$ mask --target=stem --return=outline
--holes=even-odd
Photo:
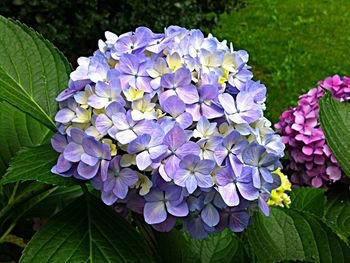
[[[12,203],[14,199],[19,185],[19,181],[17,181],[14,187],[11,195],[9,199],[8,204]]]
[[[16,198],[13,198],[13,200],[7,204],[4,208],[0,210],[0,222],[1,222],[5,221],[3,219],[7,216],[9,212],[19,204],[20,204],[45,191],[53,187],[54,186],[46,185],[42,185],[40,184],[29,191],[25,191]]]
[[[80,185],[80,186],[82,189],[83,193],[87,195],[87,197],[89,193],[90,195],[90,193],[85,183],[81,182]]]
[[[16,225],[16,222],[13,222],[10,226],[0,238],[0,244],[5,242],[7,240],[5,240],[8,235],[9,233],[10,235],[10,233]]]

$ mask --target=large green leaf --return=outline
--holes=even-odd
[[[73,186],[56,188],[50,195],[33,206],[30,209],[25,215],[27,217],[42,217],[47,218],[60,211],[83,194],[83,192],[80,185],[75,185]]]
[[[239,249],[244,249],[240,245],[240,240],[229,230],[227,229],[222,232],[218,234],[209,235],[208,237],[202,240],[197,240],[192,238],[188,235],[184,235],[187,241],[187,245],[190,249],[192,255],[197,255],[197,257],[201,263],[212,263],[231,262],[229,263],[237,262],[241,262],[238,256]]]
[[[292,209],[287,209],[271,208],[271,214],[269,218],[259,214],[253,217],[253,223],[247,230],[246,236],[251,247],[257,257],[259,262],[278,262],[292,260],[292,261],[325,262],[347,262],[350,255],[350,249],[335,233],[320,220],[311,214],[307,213],[302,213]]]
[[[8,166],[9,161],[22,146],[36,146],[40,145],[45,142],[48,142],[48,138],[52,136],[52,132],[47,128],[34,119],[30,116],[22,112],[13,106],[4,101],[0,103],[0,143],[1,147],[0,156],[0,176],[4,174]]]
[[[350,243],[350,196],[348,189],[345,191],[334,191],[328,194],[325,206],[324,220],[328,226],[329,226],[340,236],[345,240]]]
[[[350,194],[347,187],[338,187],[328,191],[326,197],[323,189],[301,188],[293,189],[291,195],[292,199],[291,210],[295,209],[304,213],[310,213],[320,219],[345,241],[349,243],[350,231]]]
[[[245,234],[255,254],[261,262],[276,262],[288,260],[299,260],[311,262],[346,262],[350,254],[350,250],[345,241],[344,232],[347,226],[349,218],[348,209],[346,202],[348,199],[341,195],[338,200],[343,202],[331,201],[334,197],[329,196],[327,201],[323,189],[303,188],[293,189],[291,194],[292,200],[292,204],[289,209],[283,208],[271,208],[271,213],[270,217],[264,217],[260,214],[255,216],[251,225]],[[339,190],[336,195],[339,196]],[[348,196],[347,192],[344,196]]]
[[[146,245],[140,235],[123,219],[110,208],[102,204],[102,202],[89,195],[79,199],[50,219],[34,236],[25,249],[21,258],[20,262],[24,263],[29,262],[75,262],[111,262],[115,263],[122,262],[154,262]]]
[[[62,186],[68,186],[76,184],[75,180],[71,178],[65,178],[51,173],[51,169],[57,161],[58,153],[54,151],[50,145],[42,145],[42,146],[26,148],[21,149],[15,157],[11,160],[10,165],[6,173],[0,181],[1,184],[5,184],[20,181],[35,180],[40,182]]]
[[[255,215],[252,219],[252,225],[247,230],[246,236],[260,262],[278,262],[284,260],[304,260],[305,256],[301,239],[295,226],[292,218],[283,211],[279,209],[271,208],[271,213],[269,217],[265,217],[260,213]]]
[[[62,54],[49,42],[36,32],[24,25],[0,16],[0,99],[8,102],[17,108],[31,116],[52,130],[56,130],[55,124],[52,119],[57,110],[57,103],[55,99],[59,92],[67,86],[68,80],[68,74],[71,68],[69,64]]]
[[[170,263],[174,262],[193,263],[212,263],[217,262],[223,263],[227,262],[232,263],[238,263],[242,262],[246,259],[244,249],[241,245],[241,242],[236,235],[227,229],[220,233],[210,235],[206,238],[202,240],[198,240],[193,238],[187,233],[175,229],[168,233],[157,233],[156,236],[160,253],[164,262]]]
[[[291,193],[291,209],[295,209],[304,212],[309,212],[317,216],[322,217],[323,217],[324,211],[324,205],[325,201],[324,190],[320,189],[310,188],[304,187],[302,188],[298,188],[294,189]]]
[[[350,102],[342,102],[338,101],[332,97],[330,93],[327,93],[324,97],[320,99],[319,104],[320,109],[319,111],[319,115],[321,126],[326,138],[327,143],[332,152],[339,163],[343,171],[350,177],[350,164],[349,160],[350,152]]]

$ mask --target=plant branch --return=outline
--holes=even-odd
[[[0,210],[0,222],[3,222],[5,217],[18,205],[21,204],[26,201],[37,195],[50,189],[55,186],[40,184],[27,191],[26,190],[19,195],[10,202],[4,207]]]
[[[12,203],[15,197],[18,187],[20,182],[18,181],[16,182],[11,195],[8,201],[8,204]]]

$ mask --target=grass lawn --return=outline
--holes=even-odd
[[[245,7],[229,14],[223,14],[218,26],[213,33],[218,37],[233,42],[235,49],[246,49],[250,55],[250,62],[255,80],[260,79],[268,88],[267,111],[266,115],[275,123],[284,109],[295,105],[299,95],[314,87],[318,81],[330,75],[338,74],[343,75],[350,75],[350,0],[247,0]]]

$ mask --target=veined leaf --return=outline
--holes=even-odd
[[[71,68],[64,56],[49,42],[36,32],[24,25],[18,22],[10,20],[0,16],[0,99],[6,101],[22,111],[30,115],[44,125],[55,132],[56,128],[53,118],[57,110],[58,105],[55,99],[59,92],[65,88],[68,83],[68,75]]]
[[[26,146],[37,146],[43,143],[48,143],[52,133],[48,128],[41,124],[30,116],[22,112],[13,106],[4,101],[0,102],[0,143],[1,147],[0,156],[0,176],[4,174],[8,166],[10,160],[17,152],[21,147]]]
[[[329,225],[329,216],[324,216],[333,205],[329,205],[324,195],[324,191],[320,189],[306,188],[293,189],[291,194],[292,200],[292,204],[290,208],[279,208],[271,207],[271,213],[269,217],[264,217],[261,213],[254,216],[251,225],[244,234],[259,262],[303,261],[312,262],[347,262],[350,255],[350,250],[343,238],[339,238],[337,232],[333,232],[334,228]],[[342,223],[346,223],[348,216],[346,211]]]
[[[236,262],[240,262],[241,258],[237,257],[238,251],[240,249],[244,249],[240,245],[240,241],[236,235],[227,229],[222,232],[217,234],[210,235],[206,238],[202,240],[197,240],[192,238],[188,235],[184,235],[187,241],[187,246],[191,248],[190,250],[192,255],[198,255],[199,262],[204,263],[214,263],[229,262],[231,263]]]
[[[156,233],[156,236],[159,250],[164,262],[203,263],[212,263],[216,262],[225,263],[238,263],[245,262],[246,258],[244,254],[244,249],[240,241],[236,235],[227,229],[220,233],[210,235],[201,241],[193,238],[187,233],[174,229],[169,233]]]
[[[324,205],[325,201],[324,190],[320,189],[311,188],[305,187],[301,188],[295,188],[291,193],[291,208],[303,212],[309,212],[313,214],[322,218],[324,213]]]
[[[33,237],[25,249],[20,261],[21,263],[32,262],[64,262],[68,263],[72,262],[92,262],[154,262],[141,237],[130,225],[110,208],[102,204],[103,203],[90,195],[80,198],[49,220]]]
[[[324,220],[328,226],[332,228],[336,233],[349,243],[350,243],[350,194],[346,188],[346,191],[340,192],[341,191],[332,192],[327,195],[327,199],[325,205]]]
[[[270,215],[269,217],[265,217],[260,213],[256,214],[252,219],[252,224],[246,231],[245,236],[247,237],[248,241],[259,261],[264,262],[279,262],[285,260],[304,260],[305,256],[301,239],[295,226],[292,218],[280,209],[271,208]]]
[[[349,243],[350,231],[350,195],[347,188],[342,189],[339,187],[330,191],[329,191],[326,196],[324,190],[320,189],[308,188],[305,187],[293,189],[291,193],[292,200],[291,209],[294,209],[304,213],[311,213],[321,220],[346,242]]]
[[[83,192],[80,185],[73,185],[75,186],[64,187],[60,187],[56,189],[47,197],[35,205],[31,207],[29,211],[24,215],[27,217],[42,217],[47,218],[60,211],[65,207],[71,203],[83,194]]]
[[[68,186],[76,184],[75,179],[71,178],[65,178],[51,173],[51,169],[56,162],[58,157],[58,153],[54,151],[50,145],[42,145],[42,146],[26,148],[21,149],[15,157],[11,160],[10,165],[6,173],[0,181],[1,184],[14,183],[12,182],[20,181],[35,180],[40,182],[62,186]]]
[[[332,152],[339,163],[342,169],[349,178],[350,176],[350,164],[349,160],[350,152],[350,102],[342,102],[338,101],[331,96],[328,92],[324,97],[320,99],[319,104],[320,109],[319,111],[319,115],[321,126],[326,138],[327,143]]]
[[[308,213],[302,213],[292,209],[287,209],[271,208],[271,213],[270,217],[265,217],[260,214],[254,216],[252,225],[247,230],[246,236],[259,262],[278,262],[292,260],[292,261],[325,262],[347,262],[350,255],[350,249],[335,233],[320,220]]]

